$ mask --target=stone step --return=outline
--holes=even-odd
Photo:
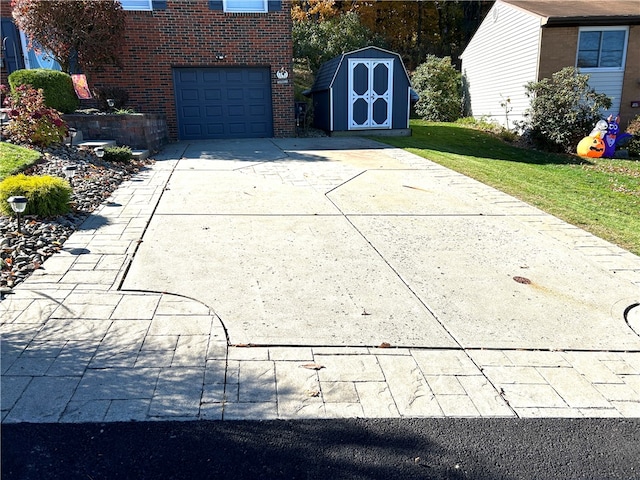
[[[132,149],[132,155],[134,159],[140,160],[144,160],[148,158],[150,153],[149,150],[145,149]]]
[[[86,140],[76,144],[77,147],[84,147],[88,148],[105,147],[116,146],[116,140]]]

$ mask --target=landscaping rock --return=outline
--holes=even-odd
[[[124,164],[115,164],[101,160],[91,150],[63,145],[57,145],[43,150],[43,160],[25,171],[26,175],[49,175],[64,178],[63,170],[65,166],[73,165],[77,167],[76,174],[70,181],[73,190],[72,203],[72,210],[66,215],[48,219],[42,219],[31,216],[21,217],[21,235],[17,231],[17,218],[0,215],[0,289],[12,288],[27,278],[35,270],[39,269],[46,259],[61,249],[64,243],[93,210],[103,203],[120,184],[152,162],[152,160],[134,161]]]

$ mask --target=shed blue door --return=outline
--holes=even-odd
[[[208,67],[206,68],[174,68],[173,73],[179,138],[183,140],[200,139],[273,137],[273,129],[270,68]]]

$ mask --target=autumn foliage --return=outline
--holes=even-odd
[[[119,47],[125,29],[125,16],[120,3],[116,0],[12,0],[12,13],[16,24],[29,38],[31,42],[35,41],[43,48],[51,52],[66,73],[94,70],[105,64],[117,63]]]

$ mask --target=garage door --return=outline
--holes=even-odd
[[[180,140],[199,139],[273,137],[270,68],[212,68],[176,68],[173,71],[179,136]]]

